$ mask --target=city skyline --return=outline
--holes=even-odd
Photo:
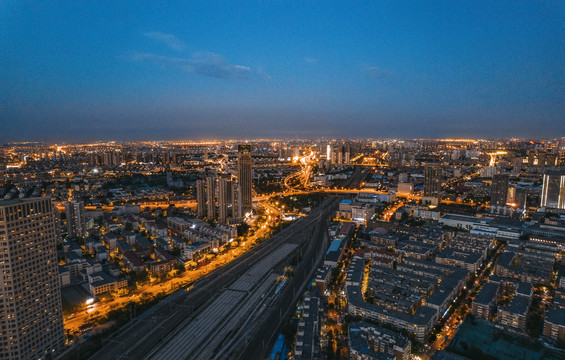
[[[448,139],[376,140],[328,140],[88,143],[75,145],[26,143],[0,144],[0,154],[0,302],[2,326],[0,356],[17,359],[52,358],[74,360],[79,355],[93,360],[219,358],[250,359],[327,359],[380,358],[440,360],[455,354],[512,360],[529,351],[540,359],[562,359],[565,352],[565,267],[561,262],[565,245],[565,137],[552,140],[495,140]],[[477,346],[467,346],[475,336]],[[496,350],[504,343],[505,354]]]
[[[290,2],[241,6],[234,3],[147,4],[139,7],[136,3],[69,5],[65,4],[4,2],[0,12],[3,51],[0,62],[0,142],[19,141],[72,142],[102,140],[134,140],[226,138],[383,137],[424,138],[453,137],[548,137],[565,132],[565,88],[565,69],[560,58],[565,49],[561,26],[565,11],[561,2],[531,3],[514,2],[459,4],[443,2],[433,4],[381,2],[377,4],[360,3],[353,7],[344,2],[321,7],[318,3],[303,4]]]

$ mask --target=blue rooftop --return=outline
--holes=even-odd
[[[333,240],[327,252],[328,253],[334,252],[338,250],[343,240],[344,239],[335,239],[337,240]]]

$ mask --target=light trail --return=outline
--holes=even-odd
[[[302,187],[306,189],[311,187],[310,182],[311,172],[316,161],[316,156],[314,152],[310,151],[311,154],[293,158],[293,164],[298,164],[302,167],[300,170],[288,176],[284,180],[284,185],[290,190],[296,190]],[[294,185],[292,184],[298,180],[298,184]]]

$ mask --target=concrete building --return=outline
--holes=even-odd
[[[184,219],[177,217],[168,217],[167,220],[167,226],[171,232],[177,233],[178,234],[182,234],[187,230],[189,229],[192,224],[191,222],[187,221]]]
[[[483,287],[478,295],[473,299],[471,310],[472,314],[478,317],[488,321],[491,314],[493,308],[496,303],[497,296],[498,292],[498,286],[493,283],[486,283]]]
[[[197,192],[197,216],[200,218],[205,218],[207,209],[206,206],[206,185],[204,180],[197,180],[196,186]]]
[[[229,218],[233,216],[232,211],[233,210],[232,205],[233,204],[232,199],[233,195],[232,190],[233,190],[232,181],[230,178],[220,178],[219,182],[218,195],[218,206],[219,222],[225,224],[229,224]]]
[[[565,209],[565,170],[560,170],[558,171],[547,171],[543,176],[543,184],[541,198],[541,202],[540,206],[544,207],[560,209]]]
[[[131,251],[126,251],[123,255],[123,260],[126,267],[133,271],[137,273],[139,273],[147,269],[144,262],[140,259],[138,255]]]
[[[376,305],[365,302],[362,295],[362,291],[360,286],[351,285],[346,287],[346,292],[348,304],[347,305],[349,314],[355,316],[360,316],[387,324],[406,331],[414,335],[417,341],[424,342],[430,332],[438,317],[437,310],[426,306],[422,306],[412,314],[389,309]]]
[[[294,355],[294,360],[307,360],[319,357],[320,349],[320,338],[319,309],[321,305],[320,299],[316,297],[308,297],[304,299],[302,315],[298,324]]]
[[[514,296],[510,302],[507,306],[499,306],[497,316],[498,314],[498,321],[500,324],[519,331],[525,332],[526,326],[526,320],[528,311],[530,304],[530,299],[524,297],[518,296]]]
[[[428,203],[434,205],[438,205],[441,200],[442,171],[442,167],[434,165],[429,165],[425,167],[424,174],[424,192],[422,200],[424,203]]]
[[[453,302],[453,301],[463,288],[469,272],[461,269],[456,269],[453,273],[446,277],[430,296],[426,299],[426,306],[430,307],[437,310],[438,314],[442,315],[446,312]]]
[[[0,251],[3,255],[3,264],[0,276],[0,358],[12,360],[21,359],[36,359],[55,355],[63,348],[65,340],[62,318],[62,308],[56,245],[57,241],[51,201],[48,197],[31,199],[0,201]]]
[[[238,145],[238,179],[240,196],[239,196],[241,212],[238,217],[241,217],[248,211],[252,209],[252,168],[251,145]]]
[[[496,167],[492,166],[488,166],[484,167],[479,170],[479,174],[481,178],[493,178],[496,174],[497,170]]]
[[[546,312],[544,322],[543,335],[548,338],[555,340],[562,339],[560,340],[565,340],[565,309],[549,307]]]
[[[405,360],[410,359],[411,342],[407,337],[397,332],[381,327],[362,321],[357,321],[350,324],[348,332],[349,334],[348,339],[350,354],[350,359],[358,360],[373,359],[384,359],[378,354],[385,354],[389,355],[391,359],[400,360]]]
[[[413,193],[414,189],[414,185],[413,183],[403,182],[399,182],[397,188],[397,196],[411,196]]]
[[[86,226],[85,215],[84,202],[80,201],[70,201],[65,204],[66,218],[68,235],[71,237],[79,237],[83,238],[87,236],[87,231]]]
[[[491,197],[490,206],[506,206],[508,194],[508,183],[509,179],[508,175],[495,175],[492,182],[491,189]]]
[[[88,275],[89,287],[90,293],[95,296],[108,292],[114,291],[120,288],[127,287],[128,283],[127,279],[118,279],[101,271]]]
[[[555,256],[551,257],[552,256],[542,258],[539,254],[533,254],[526,251],[520,251],[516,252],[510,251],[504,251],[500,257],[495,267],[495,274],[502,277],[506,277],[521,280],[519,281],[530,283],[548,283],[552,275],[552,270]]]
[[[357,223],[363,224],[372,218],[375,213],[375,205],[370,203],[354,202],[351,205],[351,216],[353,220]]]
[[[214,176],[209,176],[206,180],[206,187],[207,209],[207,218],[211,220],[216,220],[216,202],[215,204],[216,197],[216,180]]]
[[[320,288],[320,292],[323,293],[326,289],[329,283],[331,278],[332,270],[331,266],[327,265],[322,265],[317,269],[315,284]]]

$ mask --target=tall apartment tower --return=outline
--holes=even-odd
[[[234,181],[232,181],[232,194],[231,203],[232,217],[237,219],[241,217],[241,212],[239,208],[239,204],[241,203],[239,199],[239,185]]]
[[[232,202],[232,180],[229,178],[220,178],[219,182],[218,191],[218,208],[219,222],[227,225],[231,216]]]
[[[505,206],[507,202],[508,192],[508,185],[509,179],[508,175],[499,175],[493,175],[493,180],[491,188],[491,199],[490,206]]]
[[[48,197],[0,201],[0,253],[3,257],[0,261],[2,270],[0,274],[0,358],[12,360],[21,359],[37,359],[55,355],[63,349],[65,338],[63,327],[61,294],[60,289],[56,248],[56,232],[51,201]]]
[[[558,152],[557,157],[558,155],[557,164],[559,166],[565,166],[565,137],[561,137],[558,146]]]
[[[209,176],[206,180],[206,184],[207,184],[206,188],[207,206],[207,217],[211,220],[215,220],[216,216],[215,202],[216,196],[216,180],[214,176]]]
[[[540,206],[544,207],[560,209],[565,209],[565,170],[548,170],[543,176],[543,184],[541,198],[541,202]]]
[[[66,212],[66,216],[68,235],[71,237],[86,237],[87,235],[85,216],[84,202],[80,201],[71,201],[66,203],[65,208]]]
[[[202,219],[206,217],[206,184],[204,180],[197,180],[196,186],[197,194],[197,216]]]
[[[251,145],[238,145],[238,178],[240,194],[239,198],[241,206],[241,210],[242,214],[252,209],[252,170]]]
[[[53,216],[55,227],[55,231],[57,242],[62,242],[62,230],[61,219],[61,215],[57,207],[53,207]]]
[[[442,170],[441,166],[433,165],[426,165],[424,172],[424,194],[422,199],[424,203],[428,203],[434,205],[438,205],[441,199]]]

